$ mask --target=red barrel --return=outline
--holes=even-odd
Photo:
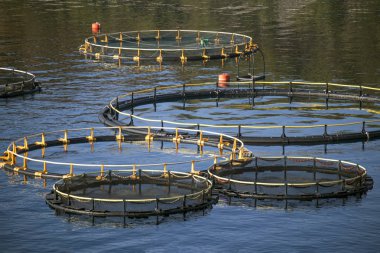
[[[95,33],[99,33],[100,31],[100,23],[96,22],[92,24],[92,32]]]
[[[228,82],[230,82],[230,74],[226,73],[221,73],[223,74],[219,74],[218,79],[218,86],[224,88],[228,87]]]

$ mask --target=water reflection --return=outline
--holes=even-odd
[[[379,49],[378,31],[380,2],[376,0],[362,1],[304,1],[296,0],[282,1],[200,0],[160,1],[92,0],[49,1],[39,0],[1,0],[0,5],[0,66],[26,70],[36,74],[43,87],[42,93],[0,101],[1,120],[0,147],[2,151],[11,140],[36,132],[93,126],[102,126],[97,117],[99,111],[116,95],[139,88],[151,87],[153,83],[168,84],[189,82],[195,80],[215,80],[217,74],[224,71],[235,73],[237,68],[234,64],[186,66],[183,72],[180,66],[164,66],[162,71],[150,72],[107,63],[87,61],[78,52],[78,45],[91,34],[91,23],[98,21],[102,24],[103,32],[112,32],[149,29],[168,29],[177,28],[237,32],[253,36],[265,53],[268,73],[267,80],[288,80],[333,81],[337,83],[362,84],[378,87],[380,58],[375,56]],[[379,191],[375,188],[361,201],[335,208],[319,208],[310,215],[306,212],[263,212],[259,209],[247,212],[238,207],[215,208],[211,214],[200,219],[191,219],[187,222],[164,224],[158,232],[149,226],[134,230],[126,236],[120,236],[120,230],[90,229],[79,224],[60,222],[45,205],[43,196],[47,190],[31,186],[31,180],[26,184],[0,173],[1,228],[1,248],[16,251],[49,251],[58,250],[75,251],[79,249],[91,251],[109,250],[124,251],[127,246],[130,251],[158,251],[187,249],[202,251],[232,251],[237,249],[267,251],[269,244],[272,251],[307,251],[330,252],[334,250],[371,252],[379,247],[378,228]],[[369,141],[362,147],[362,143],[349,143],[342,145],[328,145],[325,153],[325,146],[286,146],[286,154],[328,157],[353,161],[365,165],[376,183],[380,178],[378,167],[379,141]],[[252,151],[259,155],[281,154],[282,146],[251,147]],[[179,239],[164,245],[162,238],[173,238],[173,234]],[[76,244],[67,244],[68,240],[76,240]],[[188,245],[189,240],[193,242],[193,246]],[[46,243],[40,244],[42,237]],[[261,233],[250,233],[256,230]]]

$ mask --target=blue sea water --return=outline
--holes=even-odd
[[[0,2],[0,66],[28,70],[35,74],[44,87],[41,93],[0,100],[0,149],[4,150],[11,141],[33,133],[64,129],[102,126],[98,119],[98,112],[114,97],[128,91],[160,85],[216,80],[216,76],[222,72],[236,73],[234,60],[227,61],[223,67],[220,62],[178,64],[165,64],[160,71],[156,65],[146,65],[138,68],[133,64],[118,66],[114,63],[89,60],[78,53],[79,46],[91,32],[91,23],[99,20],[105,32],[113,32],[146,29],[174,29],[178,28],[229,31],[253,35],[266,55],[267,80],[299,80],[361,84],[377,87],[380,77],[378,53],[380,42],[377,34],[379,2],[375,0],[362,2],[352,1],[247,1],[150,1],[99,1],[81,0],[61,1],[23,0],[19,1],[5,0]],[[257,155],[292,155],[324,157],[351,161],[363,165],[374,180],[374,188],[360,198],[354,197],[320,203],[293,203],[285,210],[283,202],[261,203],[256,207],[236,201],[230,204],[224,197],[206,215],[192,214],[185,221],[180,217],[168,217],[157,226],[152,220],[131,220],[126,227],[108,220],[96,219],[94,225],[89,217],[59,216],[45,204],[44,197],[50,190],[54,181],[48,181],[45,188],[42,180],[30,179],[25,183],[23,177],[0,171],[0,252],[223,252],[348,252],[377,252],[380,245],[380,222],[378,215],[380,200],[379,140],[364,142],[310,146],[261,146],[248,146]],[[139,154],[133,154],[136,160],[143,160]],[[262,71],[258,58],[258,72]],[[77,159],[88,159],[85,154]],[[216,109],[210,106],[211,114]]]

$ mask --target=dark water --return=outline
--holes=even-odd
[[[218,73],[226,71],[232,73],[236,70],[234,61],[228,61],[222,69],[219,61],[206,64],[194,63],[184,66],[166,64],[160,72],[155,65],[136,68],[133,64],[118,67],[115,63],[101,63],[86,59],[78,53],[78,47],[90,33],[91,22],[101,22],[104,32],[113,32],[146,29],[173,29],[178,28],[236,32],[252,35],[264,51],[269,80],[299,80],[361,84],[379,87],[380,73],[379,0],[361,1],[223,1],[89,1],[27,1],[1,0],[0,5],[0,67],[14,67],[34,73],[43,84],[43,93],[1,100],[0,148],[4,150],[10,141],[28,134],[51,130],[95,126],[101,126],[96,114],[112,97],[134,89],[169,84],[215,80]],[[378,214],[380,203],[379,140],[363,143],[321,146],[294,146],[286,148],[285,154],[316,156],[353,161],[366,167],[376,183],[373,190],[363,197],[332,201],[317,208],[314,204],[294,205],[287,209],[263,205],[257,208],[236,204],[229,206],[223,201],[215,206],[206,216],[190,217],[187,221],[169,220],[160,225],[142,224],[127,228],[101,223],[92,227],[91,222],[56,215],[44,204],[44,196],[48,191],[39,180],[30,180],[25,184],[22,177],[0,173],[0,249],[5,252],[46,251],[68,252],[77,251],[95,252],[114,251],[141,252],[253,252],[333,252],[377,252],[379,247],[380,225]],[[257,155],[280,155],[283,151],[282,147],[250,147]]]

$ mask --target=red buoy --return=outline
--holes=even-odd
[[[94,23],[92,23],[92,32],[95,33],[99,33],[100,31],[100,23],[96,22]]]
[[[218,87],[220,87],[224,88],[228,87],[228,82],[230,82],[230,74],[226,73],[221,73],[223,74],[219,74],[218,79]]]

